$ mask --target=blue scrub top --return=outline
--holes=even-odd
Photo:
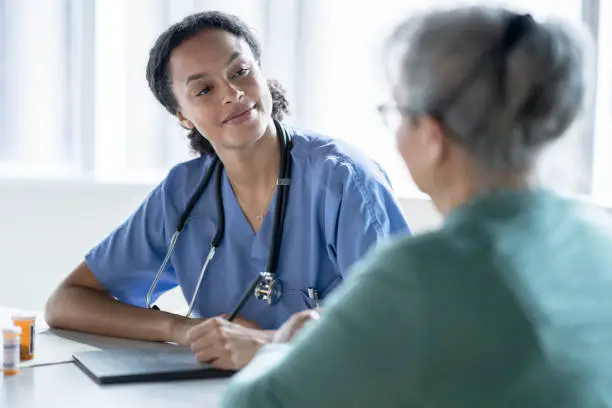
[[[276,329],[294,313],[315,306],[308,294],[308,288],[316,288],[322,301],[346,277],[352,265],[374,246],[391,235],[409,233],[409,227],[398,202],[394,196],[387,176],[377,164],[349,145],[337,140],[287,127],[293,139],[292,158],[292,177],[281,244],[277,275],[283,287],[283,294],[278,303],[272,306],[251,296],[240,313],[246,318],[255,321],[264,329]],[[86,262],[97,278],[112,296],[123,302],[142,307],[146,307],[146,295],[167,251],[180,216],[211,162],[211,157],[202,157],[175,166],[128,219],[86,255]],[[264,271],[270,250],[276,194],[271,201],[269,212],[256,235],[242,212],[225,173],[222,179],[223,203],[225,208],[225,235],[205,273],[194,309],[194,316],[207,317],[230,313],[258,273]],[[167,268],[152,299],[179,285],[188,303],[191,299],[218,223],[215,177],[194,208],[178,240]]]

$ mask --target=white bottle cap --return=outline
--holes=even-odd
[[[2,330],[3,333],[10,334],[21,334],[22,330],[21,331],[21,327],[15,326],[11,327],[4,327]]]
[[[36,320],[37,316],[33,314],[13,314],[15,315],[11,315],[11,320],[27,321],[30,320]]]

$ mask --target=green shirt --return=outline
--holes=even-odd
[[[602,211],[583,206],[539,189],[489,193],[452,212],[439,231],[401,239],[377,249],[358,265],[348,281],[331,297],[320,320],[307,325],[290,345],[268,345],[230,383],[223,407],[353,407],[467,407],[542,407],[567,408],[612,407],[612,225],[609,216]]]

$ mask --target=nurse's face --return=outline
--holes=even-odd
[[[172,52],[169,63],[169,67],[172,89],[179,106],[177,115],[183,127],[191,129],[195,128],[210,141],[217,152],[221,149],[240,149],[257,141],[265,132],[271,121],[272,98],[266,80],[263,76],[258,63],[255,59],[249,46],[244,40],[222,30],[208,28],[183,43]]]

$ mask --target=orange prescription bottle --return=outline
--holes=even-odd
[[[19,355],[20,351],[20,339],[21,327],[8,327],[2,329],[3,341],[3,372],[5,376],[13,376],[19,374],[19,365],[20,359]]]
[[[36,316],[32,315],[13,315],[12,320],[14,325],[21,328],[21,329],[20,361],[26,361],[34,359],[35,331],[35,326]]]

